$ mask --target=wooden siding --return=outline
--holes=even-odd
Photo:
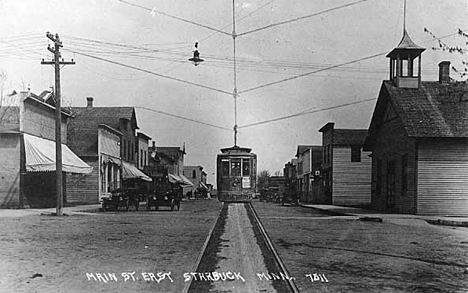
[[[423,215],[439,215],[462,216],[468,216],[468,144],[466,140],[439,140],[430,142],[426,141],[419,144],[418,155],[418,188],[417,213]]]
[[[416,172],[417,168],[416,157],[415,144],[414,140],[408,137],[401,121],[398,117],[393,117],[390,115],[385,118],[380,127],[374,148],[372,154],[372,208],[378,210],[389,212],[408,213],[412,214],[416,213]],[[387,206],[387,189],[388,185],[387,178],[388,163],[393,161],[395,168],[395,191],[394,206]],[[406,177],[407,189],[406,194],[402,190],[402,157],[407,155],[407,164],[408,168]],[[381,172],[380,193],[377,188],[378,184],[377,163],[380,159],[381,165]],[[394,112],[390,108],[385,112]]]
[[[103,129],[99,129],[99,145],[98,150],[99,148],[100,153],[106,154],[116,158],[120,158],[120,137],[117,135]]]
[[[16,207],[20,205],[19,199],[20,193],[20,136],[12,134],[0,134],[0,158],[2,158],[2,162],[0,170],[0,207]]]
[[[37,106],[37,104],[32,102],[28,102],[24,101],[24,107],[23,120],[22,131],[36,136],[55,141],[55,111],[51,109],[44,106]],[[64,118],[62,118],[61,131],[61,135],[62,143],[65,144],[67,143],[67,125]]]
[[[342,148],[334,147],[333,152],[333,186],[332,201],[334,205],[344,205],[353,206],[371,204],[371,159],[368,155],[371,153],[361,151],[361,162],[351,162],[351,148]]]
[[[80,158],[89,165],[93,167],[92,173],[88,174],[67,174],[67,202],[70,203],[89,203],[87,204],[99,203],[99,168],[98,161],[97,157],[93,158]]]

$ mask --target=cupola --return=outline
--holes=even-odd
[[[403,31],[403,37],[398,46],[391,51],[387,56],[390,60],[390,79],[396,87],[405,88],[418,88],[421,81],[421,53],[426,49],[419,46],[414,43],[405,29]],[[414,68],[416,64],[417,68]],[[416,63],[416,58],[417,60],[417,66]]]

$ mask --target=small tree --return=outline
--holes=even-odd
[[[435,40],[438,42],[438,46],[430,48],[435,51],[441,51],[446,52],[450,54],[456,54],[460,55],[461,65],[456,66],[452,65],[451,69],[459,75],[461,80],[467,80],[468,76],[468,61],[466,53],[468,52],[467,48],[468,46],[468,34],[463,31],[462,29],[458,29],[457,33],[451,35],[457,35],[459,38],[459,44],[449,44],[441,40],[443,37],[440,38],[435,35],[428,29],[424,27],[424,32],[428,34]]]
[[[257,176],[258,189],[260,190],[266,188],[268,188],[269,184],[270,172],[266,170],[262,170]]]

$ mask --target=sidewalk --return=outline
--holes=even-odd
[[[11,217],[19,217],[32,215],[51,214],[56,213],[56,208],[45,208],[43,209],[0,209],[0,218]],[[101,204],[92,204],[88,205],[81,205],[69,207],[63,207],[63,214],[68,215],[79,214],[88,213],[86,214],[94,213],[98,212],[101,207]]]
[[[349,207],[329,205],[301,204],[304,207],[318,209],[330,215],[339,216],[354,216],[361,220],[376,221],[376,222],[385,221],[399,223],[403,222],[417,224],[416,222],[424,221],[430,224],[449,226],[453,226],[468,227],[468,217],[455,217],[433,216],[429,216],[405,214],[390,214],[366,209]]]

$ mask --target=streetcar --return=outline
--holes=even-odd
[[[256,154],[252,153],[250,148],[247,148],[236,146],[221,149],[221,154],[217,154],[217,183],[218,199],[223,202],[250,202],[254,196],[256,191],[256,180],[257,158]]]

